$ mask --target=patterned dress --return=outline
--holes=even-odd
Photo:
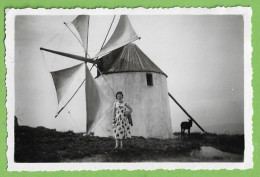
[[[126,108],[127,103],[121,102],[123,103],[116,102],[115,104],[115,108],[116,112],[115,113],[115,117],[113,119],[113,132],[116,140],[117,139],[122,139],[131,138],[130,125],[128,119],[125,114],[126,110],[127,112],[127,106]]]

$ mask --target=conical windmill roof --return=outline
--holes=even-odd
[[[138,46],[132,43],[130,43],[118,49],[99,59],[101,61],[98,65],[99,70],[104,74],[118,73],[125,72],[151,72],[160,73],[166,76],[167,78],[167,75],[154,63],[142,52]],[[100,75],[98,74],[97,78]]]

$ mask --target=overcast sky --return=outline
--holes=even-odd
[[[203,127],[230,125],[243,125],[244,105],[243,94],[244,90],[243,71],[244,64],[243,59],[243,17],[236,15],[186,15],[173,15],[169,16],[160,15],[156,16],[128,16],[136,32],[142,39],[135,42],[148,57],[168,75],[168,90],[199,123]],[[57,99],[53,83],[49,71],[65,68],[80,62],[46,53],[42,54],[39,48],[44,47],[80,55],[84,55],[83,49],[68,29],[64,26],[63,22],[71,22],[76,16],[17,16],[15,23],[15,92],[16,114],[19,118],[19,123],[23,125],[35,126],[43,126],[60,130],[70,130],[85,131],[85,113],[84,92],[83,88],[57,119],[53,118],[57,110]],[[113,16],[94,16],[90,22],[90,33],[89,46],[91,56],[98,52],[112,20]],[[173,131],[179,131],[181,121],[187,121],[187,116],[170,100]],[[119,21],[117,17],[115,22]]]

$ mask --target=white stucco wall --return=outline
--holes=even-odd
[[[112,103],[116,101],[112,89],[108,86],[108,82],[113,89],[115,94],[118,91],[122,91],[124,95],[124,101],[128,103],[133,109],[132,117],[134,125],[131,130],[132,135],[137,136],[161,138],[168,138],[172,136],[172,132],[169,102],[168,91],[166,77],[165,75],[150,72],[153,76],[153,86],[147,86],[146,76],[146,72],[126,72],[124,73],[116,73],[105,75],[103,76],[107,79],[107,83],[102,76],[95,79],[101,89],[111,102]],[[107,136],[112,135],[111,129],[103,128],[112,123],[112,114],[98,126],[100,127],[96,127],[95,135],[103,135],[107,134]]]

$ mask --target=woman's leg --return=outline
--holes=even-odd
[[[120,147],[123,148],[123,140],[121,138],[120,143]]]
[[[118,141],[120,140],[116,139],[115,140],[116,144],[115,148],[118,148]]]

